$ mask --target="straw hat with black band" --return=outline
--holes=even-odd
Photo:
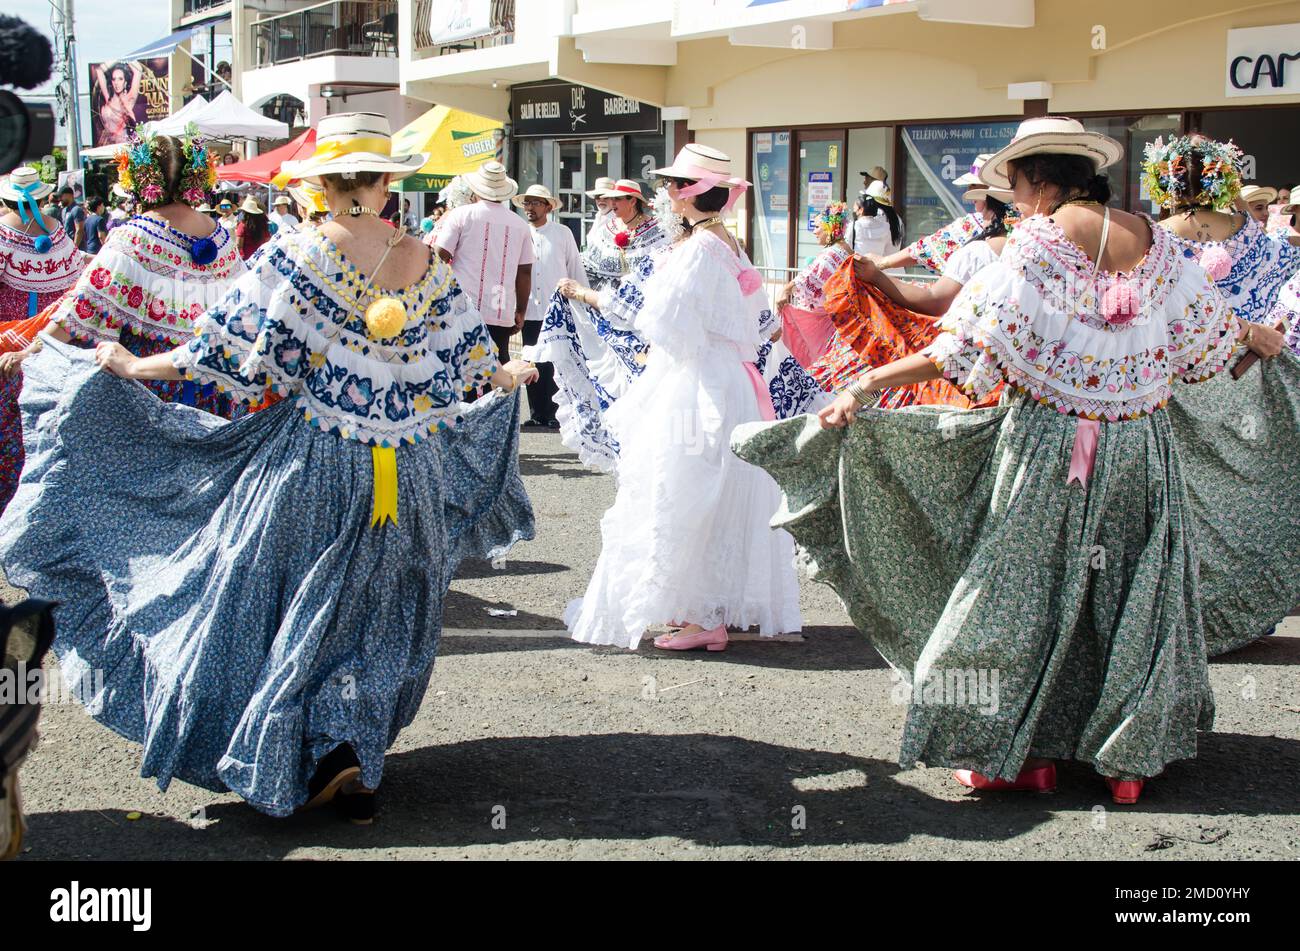
[[[549,204],[552,211],[558,208],[561,203],[544,185],[536,184],[529,186],[525,192],[512,198],[512,203],[519,207],[524,207],[526,199],[530,198],[545,201]]]
[[[1122,159],[1124,152],[1122,144],[1103,134],[1086,130],[1078,120],[1065,117],[1042,117],[1023,121],[1009,144],[989,158],[979,170],[980,182],[998,188],[1011,188],[1007,163],[1035,154],[1076,155],[1090,159],[1097,173]]]
[[[609,177],[598,177],[595,182],[593,189],[584,192],[588,198],[597,199],[603,197],[601,193],[613,188],[616,184],[614,179]]]
[[[463,180],[472,193],[481,199],[494,202],[502,202],[514,197],[518,191],[518,184],[509,177],[504,166],[500,162],[489,161],[473,172],[464,175]]]
[[[1277,198],[1279,193],[1275,188],[1267,186],[1247,185],[1240,190],[1240,197],[1246,205],[1263,201],[1269,204],[1273,203]]]

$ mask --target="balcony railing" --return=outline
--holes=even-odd
[[[510,44],[514,44],[515,20],[515,0],[492,0],[488,27],[485,31],[477,35],[445,41],[435,40],[431,31],[431,19],[435,8],[445,8],[451,0],[414,0],[413,49],[418,56],[437,56]]]
[[[201,13],[229,4],[232,0],[184,0],[183,7],[183,16],[189,16],[194,14]]]
[[[273,17],[256,21],[253,26],[256,51],[255,63],[258,68],[327,55],[362,56],[397,56],[398,15],[396,0],[336,0]]]

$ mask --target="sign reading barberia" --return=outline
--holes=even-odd
[[[1300,94],[1300,24],[1228,30],[1225,95],[1229,97],[1245,97],[1290,94]]]
[[[554,82],[525,86],[516,86],[511,88],[511,113],[514,136],[519,137],[546,137],[567,138],[658,131],[662,119],[658,108],[633,99],[571,83]]]

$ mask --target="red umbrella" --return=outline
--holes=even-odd
[[[249,160],[218,166],[217,173],[218,180],[248,181],[268,184],[280,171],[281,166],[284,162],[304,159],[314,154],[316,134],[314,129],[309,129],[285,145]]]

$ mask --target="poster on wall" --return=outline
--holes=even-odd
[[[492,32],[491,0],[436,0],[431,5],[429,34],[436,45],[486,35]]]
[[[952,183],[970,170],[977,156],[983,153],[995,153],[1008,144],[1016,132],[1017,124],[1013,122],[959,123],[903,126],[902,140],[909,158],[906,201],[910,207],[917,208],[934,205],[944,223],[960,216],[970,209],[961,200],[966,188]]]
[[[788,266],[788,224],[790,181],[790,132],[769,132],[754,134],[753,165],[753,178],[756,183],[755,234],[755,263],[764,267],[784,268]]]
[[[145,60],[94,64],[90,65],[91,131],[95,147],[127,142],[130,131],[137,125],[167,117],[170,112],[169,89],[169,61],[166,57]]]
[[[815,232],[817,217],[832,201],[833,177],[831,172],[812,172],[807,175],[808,180],[807,191],[808,198],[807,213],[808,218],[807,227],[808,232]]]

